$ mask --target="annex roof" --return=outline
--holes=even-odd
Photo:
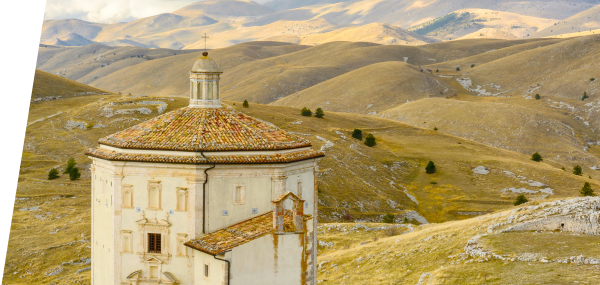
[[[275,232],[273,224],[273,211],[249,219],[212,233],[201,236],[196,239],[186,242],[185,245],[194,249],[213,255],[217,255],[241,245],[264,236]],[[293,218],[290,211],[284,217],[284,228],[288,228],[293,227]],[[305,218],[311,217],[306,214]]]
[[[226,108],[200,108],[186,107],[172,111],[106,137],[99,139],[100,144],[122,148],[137,149],[192,151],[219,151],[278,150],[291,149],[311,146],[310,141],[280,129],[274,125],[246,115],[240,112]]]

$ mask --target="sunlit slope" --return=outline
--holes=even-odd
[[[100,44],[94,44],[80,47],[70,47],[40,46],[38,53],[37,68],[58,75],[87,84],[96,79],[123,68],[141,63],[175,55],[195,52],[195,50],[184,51],[165,49],[150,49],[134,47],[112,47]]]
[[[436,128],[442,132],[480,142],[494,147],[516,151],[528,155],[538,152],[543,156],[545,161],[554,161],[570,168],[576,164],[582,165],[586,170],[595,165],[600,164],[600,157],[592,155],[584,150],[586,143],[567,123],[574,125],[578,123],[566,117],[556,118],[537,111],[533,108],[529,108],[501,103],[489,102],[472,102],[434,98],[412,102],[384,112],[381,116],[413,125],[430,129]]]
[[[69,33],[75,33],[80,35],[88,39],[93,39],[101,32],[103,28],[111,25],[107,24],[104,24],[88,22],[76,19],[62,19],[60,20],[47,20],[43,22],[42,30],[41,35],[41,41],[48,40],[52,38],[62,36]]]
[[[569,34],[581,32],[587,32],[587,31],[600,29],[600,5],[596,5],[596,6],[565,19],[564,20],[556,21],[550,26],[532,35],[532,36],[537,37],[546,37],[559,35],[564,34]]]
[[[32,95],[32,99],[40,98],[51,96],[61,96],[64,98],[80,95],[88,95],[87,92],[98,94],[106,93],[106,91],[102,90],[71,80],[36,69],[35,74],[35,79],[33,83]]]
[[[409,30],[422,35],[444,40],[464,38],[487,38],[510,39],[524,38],[528,35],[553,24],[557,20],[528,16],[520,14],[484,9],[461,9],[440,17],[412,27]]]
[[[199,14],[203,14],[216,17],[258,17],[272,13],[274,10],[268,7],[259,4],[251,0],[211,0],[207,1],[202,1],[191,4],[173,12],[173,14],[184,16],[195,16]]]
[[[460,65],[460,77],[464,86],[472,90],[474,94],[486,96],[532,96],[538,93],[544,96],[549,96],[561,100],[567,99],[576,100],[582,97],[584,92],[588,92],[589,101],[596,99],[600,96],[600,84],[598,80],[590,80],[600,78],[600,35],[566,40],[556,44],[525,51],[470,68],[469,66]],[[467,81],[471,79],[472,87]]]
[[[272,104],[299,107],[307,107],[313,110],[319,107],[329,111],[346,112],[363,114],[376,113],[404,104],[408,102],[433,96],[451,96],[453,92],[450,86],[425,70],[422,73],[418,67],[400,61],[392,61],[368,65],[333,78],[273,102]]]
[[[89,85],[104,89],[120,91],[124,93],[156,95],[181,95],[189,93],[189,73],[195,61],[200,57],[202,52],[197,52],[144,62],[133,66],[121,69],[108,75],[94,80]],[[297,51],[308,47],[276,42],[252,42],[221,49],[209,51],[209,56],[215,60],[222,70],[231,70],[238,65]]]
[[[406,45],[421,45],[429,43],[437,42],[437,40],[420,35],[395,26],[378,23],[372,23],[357,27],[341,28],[330,32],[306,35],[300,38],[300,43],[313,45],[337,41],[364,42],[369,42],[381,44]]]

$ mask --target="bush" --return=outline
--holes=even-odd
[[[53,168],[49,171],[48,176],[48,180],[52,180],[58,178],[59,178],[58,171],[56,168]]]
[[[362,131],[359,129],[354,129],[353,134],[352,132],[352,137],[354,138],[362,141]]]
[[[86,129],[88,129],[88,130],[93,128],[95,126],[93,125],[95,124],[91,123],[86,125]]]
[[[595,81],[595,78],[590,78],[590,81]]]
[[[560,168],[564,171],[566,171],[565,167]]]
[[[80,173],[77,167],[73,167],[70,172],[69,175],[70,180],[75,180],[80,178]]]
[[[573,168],[573,174],[578,175],[582,176],[580,175],[582,175],[582,170],[581,166],[577,165]]]
[[[311,110],[306,108],[305,106],[301,111],[301,115],[304,116],[312,116],[312,112]]]
[[[472,63],[471,68],[475,67],[475,64],[473,64]]]
[[[422,69],[419,70],[422,72],[424,72],[424,70]]]
[[[439,69],[436,69],[436,72],[439,72]]]
[[[387,236],[395,236],[399,234],[400,233],[399,228],[398,226],[390,226],[384,230],[384,234]]]
[[[395,221],[395,216],[393,214],[387,213],[389,214],[384,215],[383,220],[384,223],[394,223]]]
[[[543,160],[543,159],[541,155],[537,152],[536,152],[532,155],[531,160],[538,162],[544,161]]]
[[[542,97],[538,94],[536,94],[535,97],[536,100],[540,100],[541,98]]]
[[[430,181],[430,184],[437,184],[437,181]]]
[[[248,108],[249,106],[249,104],[247,100],[244,100],[243,104],[241,105],[245,108]]]
[[[436,131],[439,129],[436,127],[435,126],[433,130]]]
[[[515,206],[522,204],[529,202],[528,201],[525,196],[524,194],[519,194],[521,195],[518,195],[514,203]]]
[[[324,114],[324,112],[321,108],[317,108],[315,112],[315,117],[319,118],[323,118]]]
[[[460,67],[458,67],[457,66],[456,71],[460,71]]]
[[[376,141],[375,137],[371,134],[368,134],[365,139],[365,140],[364,144],[370,147],[372,147],[376,145]]]
[[[584,92],[583,97],[581,97],[581,101],[585,101],[584,100],[589,98],[589,95],[588,97],[587,92]]]
[[[427,174],[432,174],[436,172],[436,167],[433,161],[429,161],[425,169]]]
[[[403,221],[404,224],[408,224],[409,222],[408,218],[406,216]]]
[[[74,158],[70,158],[68,161],[67,166],[64,172],[62,173],[70,173],[77,163],[75,162]]]
[[[587,182],[585,182],[583,187],[580,191],[580,193],[584,196],[595,196],[594,191],[591,187],[591,185]]]

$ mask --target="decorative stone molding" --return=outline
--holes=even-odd
[[[278,175],[272,177],[274,191],[273,192],[275,196],[276,197],[277,197],[285,193],[286,191],[286,183],[287,177],[283,175]]]
[[[131,209],[135,208],[133,206],[133,185],[129,184],[122,184],[122,201],[121,208]]]
[[[161,259],[165,264],[169,264],[171,255],[170,243],[169,239],[170,233],[169,228],[171,225],[168,220],[169,215],[166,212],[165,218],[159,221],[156,217],[156,211],[153,211],[153,216],[150,220],[145,217],[145,211],[142,211],[142,217],[137,221],[139,230],[140,237],[138,243],[138,248],[137,253],[141,263],[151,257],[156,257]],[[148,233],[156,233],[161,234],[161,253],[152,253],[148,252]]]
[[[131,230],[121,230],[121,253],[132,254],[133,252],[133,235]]]
[[[304,200],[301,200],[298,196],[291,192],[287,192],[286,194],[282,195],[273,201],[273,225],[275,229],[275,234],[285,234],[284,225],[284,217],[288,209],[285,209],[285,202],[288,200],[292,201],[293,205],[292,212],[294,224],[294,233],[304,233],[304,226],[303,222],[304,212]]]
[[[184,212],[188,210],[189,206],[188,197],[188,188],[180,187],[176,187],[176,200],[175,198],[176,204],[176,211]]]
[[[148,180],[148,187],[147,185],[148,193],[148,202],[147,209],[152,210],[162,210],[161,206],[162,194],[162,186],[161,181],[157,180]],[[157,207],[152,205],[152,191],[151,191],[154,187],[158,192],[157,203]]]
[[[188,241],[188,235],[184,233],[177,233],[176,242],[176,256],[182,257],[186,257],[188,256],[187,251],[187,247],[183,244]],[[181,250],[182,248],[182,252]]]
[[[233,204],[236,205],[244,205],[245,203],[245,184],[233,184],[233,192],[232,190],[233,196],[232,194],[233,200]]]

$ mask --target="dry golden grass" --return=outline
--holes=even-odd
[[[550,26],[531,35],[535,37],[542,37],[561,36],[568,37],[565,35],[570,34],[585,33],[591,30],[596,30],[600,29],[600,5],[596,5],[596,6],[562,20],[556,21]],[[594,34],[598,34],[597,30]]]
[[[76,94],[83,95],[82,93],[91,92],[99,94],[108,92],[103,90],[99,89],[74,81],[36,69],[35,72],[35,79],[33,83],[32,95],[32,99],[50,96],[62,96],[63,98],[75,96]]]

